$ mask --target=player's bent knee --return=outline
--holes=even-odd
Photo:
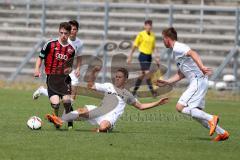
[[[88,109],[86,108],[78,108],[77,111],[79,111],[77,112],[81,114],[89,112],[88,111]]]
[[[99,127],[99,131],[102,132],[107,132],[111,127],[111,125],[109,121],[105,121],[104,119],[103,123],[102,121]]]
[[[184,107],[184,106],[178,103],[176,106],[176,110],[179,112],[183,112],[182,111]]]
[[[52,104],[51,102],[51,107],[54,109],[59,109],[60,106],[59,102],[58,104]]]
[[[80,117],[85,118],[89,118],[89,110],[88,112],[87,108],[78,108],[77,111],[78,112]]]

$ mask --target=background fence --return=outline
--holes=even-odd
[[[154,29],[157,39],[157,54],[161,54],[161,63],[167,66],[169,70],[166,75],[168,77],[177,69],[172,63],[170,52],[165,49],[161,40],[161,32],[164,27],[173,26],[177,29],[181,41],[189,44],[191,48],[199,52],[205,64],[211,67],[216,71],[211,80],[220,80],[224,74],[234,74],[236,78],[239,78],[238,64],[239,62],[238,50],[239,42],[239,7],[211,6],[202,3],[197,5],[187,4],[169,4],[149,3],[152,1],[145,1],[141,3],[118,3],[105,1],[97,2],[86,2],[78,0],[62,1],[52,0],[48,1],[44,0],[37,0],[33,1],[27,0],[15,1],[11,0],[6,5],[6,1],[0,1],[1,8],[0,13],[1,17],[0,22],[2,26],[0,30],[0,71],[1,79],[8,79],[12,80],[19,79],[25,80],[32,76],[34,65],[34,61],[41,45],[36,46],[41,40],[45,40],[57,36],[58,24],[62,21],[67,21],[71,19],[77,19],[80,24],[79,36],[85,43],[83,53],[87,55],[97,55],[104,60],[104,68],[101,75],[104,82],[109,75],[110,71],[109,69],[111,57],[119,51],[105,52],[103,49],[104,44],[111,42],[118,44],[124,40],[128,40],[133,41],[137,33],[142,29],[144,20],[148,18],[152,19],[154,23]],[[127,55],[130,51],[123,51]]]

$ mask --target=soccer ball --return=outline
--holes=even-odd
[[[38,117],[37,116],[33,116],[29,118],[27,122],[27,125],[30,129],[35,130],[41,129],[42,124],[42,120]]]

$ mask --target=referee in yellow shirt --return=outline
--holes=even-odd
[[[137,79],[133,92],[133,95],[135,95],[147,73],[149,73],[149,70],[151,65],[152,59],[152,55],[155,49],[155,42],[156,40],[155,35],[152,31],[152,20],[146,20],[144,23],[144,30],[138,33],[138,34],[134,42],[134,44],[130,54],[128,58],[127,63],[129,64],[131,63],[133,54],[138,47],[139,53],[139,54],[138,58],[142,72],[141,76]],[[156,93],[153,89],[150,77],[146,77],[146,81],[149,88],[151,92],[154,97],[158,95]],[[156,62],[159,63],[159,61]]]

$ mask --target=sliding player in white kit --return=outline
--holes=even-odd
[[[218,125],[219,117],[215,115],[211,115],[203,111],[205,104],[205,96],[207,92],[208,86],[208,76],[213,72],[209,67],[204,66],[198,54],[194,51],[190,49],[190,47],[183,43],[177,42],[177,34],[176,30],[172,27],[166,29],[162,31],[163,40],[166,47],[173,49],[173,55],[175,59],[178,68],[178,72],[172,77],[166,80],[158,80],[157,83],[158,86],[171,85],[176,82],[180,81],[181,79],[185,78],[189,81],[189,85],[186,91],[182,95],[177,103],[176,107],[177,111],[188,115],[192,117],[202,124],[202,125],[210,130],[209,135],[212,136],[216,130],[218,135],[212,141],[221,141],[225,140],[229,138],[229,133],[223,129]]]
[[[119,68],[116,72],[115,78],[114,80],[114,84],[110,83],[94,83],[97,74],[100,70],[99,67],[95,67],[92,71],[89,77],[88,84],[88,89],[96,90],[104,93],[104,97],[101,103],[101,107],[97,107],[92,105],[87,105],[83,108],[79,108],[76,110],[62,116],[62,118],[58,117],[53,114],[52,115],[48,114],[45,117],[57,127],[61,127],[63,123],[79,119],[80,118],[86,118],[91,124],[96,125],[96,124],[100,126],[94,131],[99,132],[107,132],[112,130],[116,122],[123,113],[125,108],[126,104],[129,104],[140,110],[148,109],[162,105],[168,102],[168,98],[162,98],[154,102],[144,103],[139,102],[129,91],[124,88],[124,87],[127,82],[128,76],[128,71],[124,68]]]
[[[76,98],[77,92],[77,88],[79,84],[80,69],[81,63],[81,59],[80,55],[82,51],[83,47],[83,43],[77,36],[78,31],[79,27],[78,21],[72,20],[68,22],[71,26],[71,32],[68,41],[68,43],[72,44],[76,51],[77,60],[77,64],[76,69],[72,70],[72,71],[69,75],[71,78],[71,96],[73,102]],[[48,96],[48,93],[46,88],[42,86],[40,86],[33,94],[33,99],[38,99],[40,95]]]

